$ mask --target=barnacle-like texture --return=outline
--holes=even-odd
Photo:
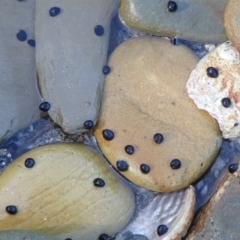
[[[227,41],[215,49],[202,59],[200,61],[197,66],[192,72],[187,83],[187,90],[190,98],[192,98],[197,106],[201,109],[208,111],[213,118],[215,118],[218,122],[224,138],[231,139],[236,138],[240,136],[240,64],[240,57],[238,51],[233,46],[231,42]],[[207,75],[207,68],[214,67],[218,72],[218,76],[214,78]],[[229,98],[231,102],[229,106],[227,107],[222,104],[222,99]]]

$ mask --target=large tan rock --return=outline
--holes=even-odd
[[[62,127],[64,131],[70,134],[76,134],[87,130],[82,127],[86,120],[92,120],[95,124],[99,114],[102,92],[104,81],[104,76],[102,69],[106,62],[110,29],[110,24],[111,18],[117,7],[118,0],[73,0],[69,1],[63,0],[37,0],[36,5],[36,54],[37,70],[42,97],[52,105],[49,111],[50,116],[56,123]],[[60,14],[52,18],[49,14],[49,10],[53,7],[60,7]],[[94,31],[96,25],[102,25],[105,33],[101,36],[97,36]]]
[[[40,112],[38,107],[41,102],[40,96],[38,92],[37,85],[35,59],[35,49],[28,44],[26,40],[34,39],[34,26],[35,0],[21,2],[19,1],[15,1],[1,0],[0,3],[0,81],[0,100],[1,104],[0,113],[0,122],[1,126],[0,131],[0,142],[6,139],[22,128],[27,126],[40,117]],[[20,30],[24,30],[27,35],[27,39],[23,41],[17,40],[17,35]]]
[[[228,3],[225,13],[224,20],[224,22],[226,33],[228,37],[232,42],[236,49],[240,52],[240,30],[239,26],[240,16],[240,1],[238,0],[229,0]]]
[[[178,190],[189,185],[201,176],[212,163],[220,147],[221,139],[217,123],[207,112],[198,109],[188,96],[185,87],[188,76],[197,63],[198,59],[190,50],[183,46],[173,46],[169,41],[154,37],[144,37],[129,40],[120,45],[113,53],[108,64],[113,71],[107,76],[104,94],[104,99],[100,118],[94,132],[100,148],[111,163],[116,169],[117,161],[123,161],[129,165],[127,171],[121,171],[121,174],[134,183],[142,187],[152,190],[166,192]],[[102,131],[106,129],[113,131],[115,136],[110,142],[103,137]],[[155,133],[162,133],[164,140],[160,145],[153,140]],[[182,166],[178,169],[173,169],[169,166],[174,159],[180,160]],[[130,156],[125,150],[126,145],[132,145],[136,151]],[[148,165],[150,172],[145,174],[139,169],[142,164]],[[148,170],[146,166],[142,166],[143,171]],[[178,162],[174,161],[175,168]]]
[[[194,101],[199,108],[208,111],[210,115],[218,121],[223,137],[227,139],[233,139],[240,136],[240,111],[239,113],[240,105],[240,55],[229,40],[216,48],[202,59],[200,61],[190,75],[186,86],[189,95]]]
[[[177,10],[173,12],[168,11],[168,3],[173,1],[165,0],[121,0],[120,15],[124,23],[131,28],[151,34],[169,37],[174,37],[181,38],[192,41],[205,42],[222,42],[228,40],[224,29],[224,14],[228,0],[188,0],[174,1],[177,5]]]
[[[100,234],[105,233],[110,235],[118,232],[129,222],[134,210],[134,196],[132,190],[117,177],[99,155],[83,145],[74,143],[59,143],[36,148],[28,152],[17,159],[0,175],[0,230],[16,229],[29,230],[44,233],[56,237],[61,240],[66,238],[90,240],[97,239]],[[4,210],[8,205],[13,205],[17,207],[18,211],[14,216],[9,214]],[[35,165],[31,168],[25,167],[25,159],[30,158],[35,159]],[[93,182],[97,178],[101,179],[105,182],[105,186],[101,187],[96,187]]]

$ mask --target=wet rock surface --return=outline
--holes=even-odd
[[[8,230],[6,231],[0,231],[0,239],[3,240],[56,240],[56,238],[42,234],[30,231],[16,230]]]
[[[227,40],[223,22],[225,9],[228,2],[227,0],[214,0],[210,1],[204,0],[191,0],[175,1],[177,7],[171,10],[168,6],[169,2],[173,2],[166,0],[155,0],[151,1],[145,0],[121,0],[120,15],[124,23],[128,26],[134,29],[151,34],[169,37],[174,37],[181,38],[192,41],[207,42],[222,42]]]
[[[206,111],[199,110],[188,96],[185,89],[187,79],[198,60],[195,55],[184,46],[173,46],[169,41],[155,37],[143,37],[126,41],[117,48],[110,58],[108,65],[111,67],[111,73],[107,76],[105,85],[103,106],[100,118],[94,132],[101,150],[114,167],[119,170],[121,174],[138,186],[157,191],[166,192],[177,190],[187,186],[198,179],[211,164],[216,156],[220,146],[221,140],[217,124]]]
[[[1,120],[0,137],[0,142],[2,142],[21,129],[27,126],[40,117],[40,113],[38,106],[41,101],[37,88],[35,58],[34,48],[27,43],[27,41],[34,38],[34,18],[35,2],[34,0],[25,2],[2,0],[0,3],[0,55],[0,100],[1,104],[0,113]]]
[[[99,1],[95,0],[85,1],[73,0],[70,2],[64,0],[58,1],[38,0],[36,6],[36,38],[37,42],[36,49],[36,58],[40,89],[43,99],[50,103],[49,115],[56,123],[62,127],[64,131],[70,134],[74,134],[86,131],[83,126],[85,121],[91,120],[95,123],[97,122],[100,106],[104,81],[104,76],[102,69],[106,64],[111,18],[118,5],[118,0],[103,0]],[[51,16],[50,10],[55,7],[60,8],[59,13],[55,16]],[[90,14],[93,17],[89,18]]]
[[[59,239],[71,238],[74,239],[96,239],[100,234],[105,233],[111,235],[121,230],[129,222],[134,210],[134,196],[132,190],[115,175],[111,172],[109,168],[100,156],[82,144],[72,143],[56,143],[34,149],[22,155],[17,159],[5,170],[1,173],[0,180],[0,194],[1,198],[0,209],[0,226],[1,230],[7,230],[11,228],[36,231],[55,236]],[[6,206],[15,206],[17,213],[13,215],[13,209],[7,210]],[[31,161],[35,161],[32,167]]]
[[[204,239],[229,240],[227,239],[237,240],[240,238],[239,227],[240,202],[239,199],[239,190],[240,184],[239,180],[240,176],[239,165],[238,163],[238,171],[234,173],[228,173],[221,183],[218,190],[207,205],[202,209],[193,223],[192,227],[186,239],[187,240],[206,240]]]
[[[187,84],[187,90],[189,95],[194,101],[199,108],[208,111],[210,115],[218,121],[223,137],[227,139],[233,139],[240,136],[240,115],[239,111],[240,107],[240,96],[239,92],[240,88],[240,56],[236,49],[232,45],[231,41],[227,41],[216,48],[202,59],[200,61],[189,77]]]
[[[240,14],[240,2],[237,0],[229,0],[228,3],[225,13],[224,22],[225,27],[227,36],[231,41],[232,42],[234,47],[240,52],[240,30],[239,26]]]
[[[116,240],[126,240],[131,239],[130,237],[132,234],[146,236],[150,240],[170,240],[179,239],[185,235],[194,215],[195,205],[195,191],[192,186],[184,190],[178,191],[173,193],[169,193],[161,194],[154,198],[151,204],[141,210],[135,220],[131,223],[118,235],[117,234]],[[167,232],[161,236],[158,235],[157,231],[158,225],[163,225],[169,228]],[[146,223],[142,224],[146,219],[148,219]],[[155,231],[153,230],[155,227]]]

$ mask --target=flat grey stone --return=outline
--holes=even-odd
[[[222,182],[218,190],[210,201],[200,212],[194,222],[191,230],[186,239],[187,240],[239,240],[240,238],[239,224],[240,216],[240,212],[239,183],[240,171],[233,174],[228,173],[224,180]]]
[[[3,240],[56,240],[56,238],[51,236],[48,236],[43,234],[30,231],[18,230],[7,230],[5,231],[0,231],[0,239]]]
[[[34,16],[35,2],[34,0],[22,2],[18,1],[1,0],[0,3],[0,60],[0,100],[1,104],[0,113],[1,124],[0,133],[0,142],[6,139],[19,130],[27,126],[40,117],[38,107],[41,101],[37,86],[35,60],[35,49],[28,44],[27,40],[34,39]],[[16,36],[19,30],[24,30],[28,36],[26,41],[19,41]]]
[[[148,33],[168,37],[177,37],[192,41],[205,42],[222,42],[227,40],[223,22],[224,13],[228,0],[187,0],[175,1],[178,7],[176,12],[170,12],[167,10],[168,0],[121,0],[120,15],[124,23],[128,26],[134,29]]]
[[[110,27],[110,20],[117,7],[118,0],[90,0],[86,1],[82,0],[73,0],[69,1],[61,0],[37,0],[36,7],[36,38],[37,42],[36,51],[37,70],[42,97],[52,105],[49,111],[49,116],[69,134],[76,134],[87,130],[82,127],[86,120],[91,120],[96,123],[100,108],[101,98],[105,76],[102,72],[102,68],[106,64]],[[58,16],[52,17],[48,14],[51,7],[59,7],[61,10]],[[101,36],[97,36],[94,31],[95,25],[102,25],[105,33]]]

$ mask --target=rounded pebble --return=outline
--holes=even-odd
[[[88,120],[84,122],[84,128],[88,130],[92,129],[94,126],[94,124],[92,120]]]
[[[118,170],[122,172],[124,172],[128,170],[128,165],[125,161],[121,160],[117,161],[116,165]]]
[[[94,186],[99,187],[104,187],[105,185],[105,184],[104,180],[100,179],[101,178],[97,178],[93,181],[94,185]]]
[[[60,8],[58,7],[53,7],[49,10],[49,14],[52,18],[53,17],[57,16],[60,12]]]
[[[54,143],[32,149],[15,160],[1,173],[0,180],[0,209],[5,210],[6,206],[12,212],[10,205],[16,205],[18,212],[14,217],[4,213],[1,219],[0,231],[10,229],[13,225],[15,229],[29,230],[43,232],[48,235],[53,235],[58,239],[70,239],[75,240],[79,239],[90,240],[97,239],[101,233],[115,234],[125,227],[131,218],[134,211],[135,202],[134,195],[131,189],[125,182],[121,180],[100,155],[83,144],[75,143]],[[27,158],[33,158],[36,162],[36,166],[31,169],[26,169],[24,164]],[[106,183],[103,189],[97,189],[96,186],[101,188],[104,184],[103,179]]]
[[[172,1],[169,1],[167,5],[167,8],[169,12],[176,12],[178,7],[176,2]]]
[[[35,47],[36,45],[35,40],[31,39],[26,42],[32,47]]]
[[[17,213],[17,207],[16,206],[10,205],[11,206],[7,206],[6,209],[6,210],[9,214],[14,215]]]
[[[25,161],[25,166],[28,168],[32,168],[35,164],[35,160],[31,158],[27,158]]]
[[[168,232],[168,227],[165,225],[159,225],[157,229],[157,232],[159,236],[161,236]]]
[[[231,103],[231,100],[228,98],[223,98],[221,101],[221,102],[223,106],[223,107],[227,108],[230,107]]]
[[[108,129],[106,129],[102,131],[103,138],[108,141],[111,141],[114,137],[114,132]]]
[[[140,170],[141,168],[142,173],[146,174],[150,172],[150,167],[149,166],[145,164],[141,164],[140,166]]]
[[[27,35],[25,31],[24,30],[20,30],[16,35],[17,39],[20,41],[26,41],[27,37]]]
[[[109,235],[108,235],[104,233],[100,235],[98,239],[99,240],[108,240],[109,239]]]
[[[104,33],[104,29],[101,25],[97,25],[94,29],[95,34],[98,36],[102,36]]]
[[[208,67],[206,71],[208,76],[211,78],[217,78],[218,76],[218,70],[216,68],[212,67]]]
[[[230,164],[228,168],[228,171],[231,173],[233,173],[237,171],[238,169],[238,164]]]
[[[180,160],[176,159],[175,159],[171,161],[170,165],[172,169],[179,169],[181,167],[181,163]]]
[[[110,73],[110,67],[106,65],[107,66],[104,66],[102,70],[103,74],[107,75],[108,74]]]
[[[162,134],[158,133],[155,134],[153,140],[154,138],[155,143],[159,144],[163,142],[164,138]]]
[[[127,145],[125,148],[125,150],[127,154],[132,155],[134,152],[134,147],[131,145]]]
[[[47,112],[50,108],[50,104],[48,102],[44,102],[40,104],[39,109],[44,112]]]

